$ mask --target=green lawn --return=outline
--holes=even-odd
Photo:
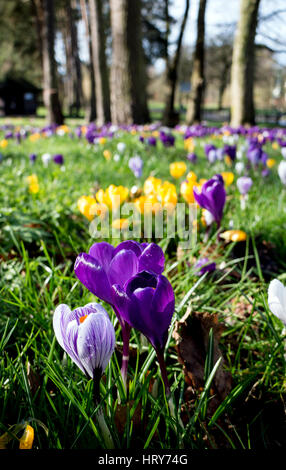
[[[120,369],[122,341],[120,328],[110,307],[105,305],[116,328],[117,349],[106,370],[100,386],[104,413],[117,448],[175,449],[183,446],[188,449],[229,448],[244,449],[277,448],[285,445],[284,403],[285,399],[285,336],[282,332],[282,324],[269,311],[267,304],[268,281],[276,277],[286,283],[286,193],[277,174],[277,165],[282,157],[279,149],[274,149],[269,142],[264,149],[277,162],[266,179],[261,177],[261,170],[249,170],[254,183],[250,191],[246,211],[241,210],[236,181],[227,188],[227,200],[221,225],[224,230],[231,228],[244,230],[248,236],[246,242],[225,244],[217,241],[215,229],[206,243],[203,227],[193,248],[178,257],[175,239],[157,240],[165,252],[166,263],[165,272],[175,290],[176,306],[166,351],[166,363],[176,411],[182,409],[183,428],[170,415],[166,404],[160,372],[152,348],[137,331],[132,330],[131,342],[132,350],[128,373],[129,397],[125,398],[120,379]],[[81,195],[93,195],[98,188],[106,189],[110,184],[141,187],[150,174],[176,184],[178,192],[182,178],[177,181],[170,176],[169,163],[184,160],[199,178],[208,178],[223,171],[234,171],[223,162],[208,165],[204,152],[204,143],[213,141],[218,146],[222,146],[222,140],[207,138],[196,140],[197,164],[187,162],[182,134],[176,133],[175,148],[164,148],[160,142],[155,149],[139,142],[138,136],[123,131],[118,136],[96,146],[88,144],[84,137],[54,136],[32,142],[28,139],[19,144],[9,140],[8,146],[1,150],[4,159],[0,164],[0,411],[0,437],[12,425],[28,420],[35,429],[34,448],[103,448],[104,444],[94,419],[91,383],[63,352],[55,338],[52,325],[52,315],[57,305],[64,303],[74,308],[97,299],[78,282],[73,270],[74,261],[80,252],[86,252],[95,240],[90,237],[88,220],[78,211],[77,200]],[[230,392],[214,409],[210,380],[212,368],[212,340],[207,349],[204,388],[192,389],[185,379],[183,369],[178,359],[172,332],[176,322],[182,318],[188,307],[194,312],[216,315],[222,329],[219,343],[224,359],[224,369],[232,376]],[[196,277],[193,267],[193,260],[205,255],[217,263],[217,270],[203,277]],[[129,157],[139,154],[144,162],[142,178],[136,179],[128,166]],[[45,168],[40,156],[46,152],[63,155],[65,160],[63,168],[52,162]],[[118,141],[126,143],[126,149],[119,161],[106,161],[102,150],[109,149],[114,157]],[[26,177],[36,173],[39,183],[39,193],[29,194]],[[18,119],[13,121],[16,125],[33,124],[34,120]],[[38,155],[36,162],[32,165],[29,159],[31,152]],[[8,445],[16,449],[19,443],[14,438]],[[37,125],[44,126],[44,120],[38,118]],[[0,141],[5,133],[0,130]],[[0,125],[9,121],[1,119]]]

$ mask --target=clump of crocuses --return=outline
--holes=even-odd
[[[168,280],[162,275],[165,260],[163,250],[156,243],[139,243],[130,239],[119,244],[116,248],[106,242],[101,242],[93,244],[88,253],[82,253],[77,257],[74,268],[76,276],[88,290],[98,297],[111,305],[117,316],[122,329],[123,349],[122,366],[121,370],[123,379],[126,385],[129,354],[129,340],[131,327],[136,328],[146,336],[156,351],[166,389],[166,394],[170,393],[163,356],[163,351],[166,343],[168,330],[174,310],[175,301],[172,287]]]

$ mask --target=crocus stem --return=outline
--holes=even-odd
[[[165,393],[168,403],[170,414],[174,420],[178,421],[183,430],[183,424],[180,417],[176,414],[175,409],[173,398],[171,394],[170,387],[167,375],[166,364],[165,365],[164,355],[162,350],[156,349],[157,358],[159,363],[160,368],[163,382],[165,387]]]
[[[126,390],[127,386],[127,374],[129,358],[129,349],[130,331],[131,329],[129,325],[125,322],[122,326],[122,330],[123,348],[121,371],[123,382]]]
[[[122,357],[121,372],[123,382],[126,392],[127,390],[127,376],[129,357],[129,348],[130,332],[131,328],[121,317],[119,313],[115,307],[113,306],[114,311],[118,319],[121,326],[122,331],[123,349]]]
[[[156,349],[157,358],[159,363],[160,368],[163,382],[165,387],[165,392],[167,400],[171,396],[170,387],[167,375],[166,364],[165,365],[164,355],[162,350]]]
[[[94,372],[93,387],[93,391],[95,407],[98,408],[98,409],[96,413],[96,420],[101,432],[107,449],[113,449],[115,448],[113,440],[111,434],[104,418],[103,410],[101,406],[98,407],[98,406],[100,402],[100,389],[99,385],[101,376],[101,371],[97,370]]]

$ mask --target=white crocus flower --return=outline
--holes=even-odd
[[[121,153],[123,153],[124,152],[126,148],[126,144],[123,142],[119,142],[117,145],[117,150]]]
[[[282,183],[285,185],[286,185],[286,161],[281,161],[278,167],[278,174],[280,178]]]
[[[282,155],[285,160],[286,158],[286,147],[282,147],[281,150]]]
[[[43,161],[44,166],[47,166],[50,161],[52,157],[51,154],[47,153],[44,153],[41,158],[42,158],[42,163]]]
[[[268,302],[269,308],[274,315],[282,321],[286,327],[286,287],[277,279],[275,279],[270,282],[268,290]]]
[[[240,161],[236,163],[235,166],[235,170],[238,174],[242,174],[242,173],[244,170],[245,166],[243,162]]]

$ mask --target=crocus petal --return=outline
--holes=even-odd
[[[131,240],[127,240],[122,242],[114,249],[114,256],[118,253],[123,250],[130,250],[134,252],[134,254],[138,257],[141,255],[142,251],[142,249],[139,243],[135,241]]]
[[[78,353],[84,367],[88,374],[92,377],[96,369],[100,369],[104,371],[114,350],[115,344],[115,337],[114,330],[109,327],[110,321],[103,315],[95,313],[91,313],[81,325],[80,324],[77,343]]]
[[[100,242],[92,245],[89,251],[89,255],[96,259],[98,261],[99,265],[101,265],[105,271],[106,273],[108,269],[108,267],[113,257],[114,253],[114,247],[110,244],[106,242]]]
[[[76,275],[80,281],[86,288],[100,299],[110,303],[111,299],[111,295],[110,286],[106,272],[96,259],[89,255],[85,253],[81,253],[77,258],[75,263],[74,270]]]
[[[268,301],[269,307],[272,313],[276,316],[286,325],[286,288],[279,280],[275,279],[270,282],[268,290]]]
[[[164,264],[165,260],[163,251],[161,247],[154,243],[150,243],[144,250],[142,254],[139,259],[139,271],[148,271],[153,272],[156,274],[161,274],[164,270]]]
[[[136,274],[138,270],[138,259],[134,252],[130,250],[120,250],[114,257],[111,262],[109,268],[108,273],[108,277],[110,285],[117,284],[123,287],[126,281]]]

